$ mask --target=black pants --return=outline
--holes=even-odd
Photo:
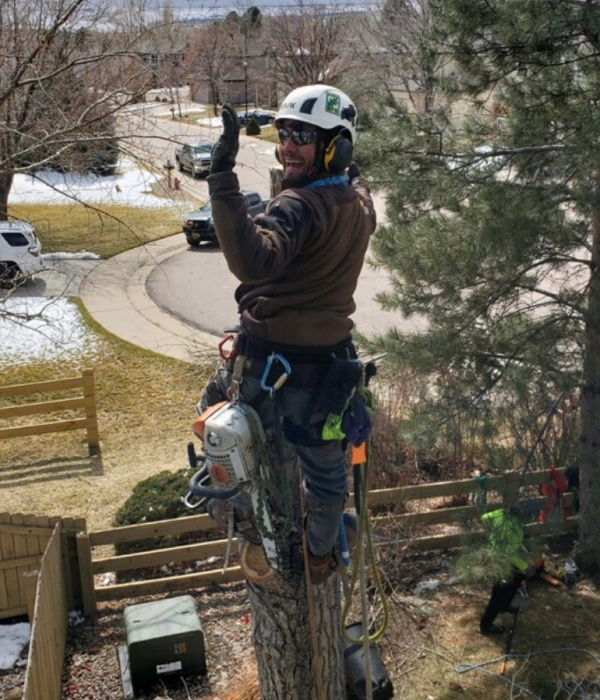
[[[480,628],[486,628],[492,625],[498,614],[507,611],[525,576],[521,571],[513,570],[512,580],[494,583],[489,601],[483,614],[480,619]]]

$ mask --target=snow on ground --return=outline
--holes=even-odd
[[[15,624],[0,624],[0,670],[7,670],[13,668],[20,657],[21,652],[29,642],[30,634],[30,623],[17,623]]]
[[[40,171],[33,176],[26,174],[16,174],[9,198],[10,205],[38,203],[55,204],[72,204],[75,200],[90,204],[125,204],[132,207],[151,208],[173,207],[173,202],[168,199],[159,198],[150,193],[150,186],[162,177],[135,166],[134,162],[123,158],[118,165],[118,174],[106,177],[91,174],[61,173],[54,171]]]
[[[23,364],[44,359],[68,358],[89,349],[94,336],[84,329],[77,307],[66,299],[49,299],[41,297],[27,297],[14,295],[3,299],[0,295],[0,368],[9,364]],[[158,177],[137,167],[130,160],[124,160],[119,164],[119,175],[105,178],[74,173],[63,174],[52,171],[39,172],[35,179],[28,175],[16,175],[9,199],[11,205],[22,203],[42,203],[65,204],[72,203],[74,197],[89,204],[124,203],[130,206],[151,208],[173,206],[172,202],[148,194],[149,185]],[[99,256],[85,251],[80,253],[53,253],[43,257],[55,259],[91,259]],[[22,318],[13,318],[13,314],[19,314]]]
[[[76,305],[64,298],[50,299],[43,297],[19,297],[13,296],[0,303],[0,367],[18,364],[26,364],[33,361],[59,359],[65,360],[76,356],[84,350],[88,351],[94,347],[95,336],[82,326],[80,312]],[[19,315],[14,317],[10,314]]]

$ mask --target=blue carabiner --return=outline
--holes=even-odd
[[[279,353],[272,352],[268,357],[261,379],[261,389],[268,392],[272,398],[274,394],[283,385],[291,373],[291,366],[284,356]],[[282,364],[284,370],[280,377],[276,380],[272,386],[267,384],[267,379],[273,365],[276,360]]]

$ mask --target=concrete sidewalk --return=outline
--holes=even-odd
[[[195,361],[204,353],[210,353],[213,357],[219,338],[183,322],[156,305],[148,295],[146,289],[146,280],[153,269],[163,260],[187,248],[184,234],[177,234],[123,253],[100,263],[91,270],[80,287],[79,295],[89,313],[109,332],[131,343],[161,354],[190,362]]]

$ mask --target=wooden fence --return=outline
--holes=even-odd
[[[53,530],[39,567],[34,576],[30,576],[28,588],[33,589],[29,601],[29,617],[31,625],[31,634],[23,696],[23,700],[61,700],[62,673],[67,635],[68,617],[67,578],[63,564],[61,526],[57,523]]]
[[[187,533],[214,529],[215,525],[208,515],[196,515],[182,518],[78,534],[77,543],[84,615],[94,615],[98,602],[181,591],[196,587],[243,580],[243,575],[239,566],[232,566],[223,571],[219,569],[102,586],[95,584],[95,577],[103,573],[136,570],[207,559],[213,556],[223,556],[228,542],[223,539],[100,558],[93,555],[94,547],[146,540],[161,537],[172,537]],[[411,551],[417,551],[453,548],[485,538],[485,533],[476,523],[483,507],[474,504],[455,507],[432,508],[431,500],[473,495],[482,496],[481,482],[469,479],[371,491],[368,498],[370,507],[418,501],[423,503],[425,509],[380,518],[397,526],[397,531],[406,535],[403,546]],[[535,487],[549,480],[549,472],[527,473],[521,481],[519,473],[487,478],[485,494],[490,499],[489,503],[500,503],[521,487]],[[578,526],[578,516],[574,515],[550,528],[540,523],[525,525],[526,536],[540,536],[576,530]],[[448,534],[423,534],[426,526],[453,525],[456,532]],[[565,503],[572,504],[574,496],[567,494]],[[233,541],[232,553],[237,553],[237,542]],[[378,520],[377,516],[374,520],[377,529]]]
[[[69,397],[60,399],[0,407],[0,419],[6,419],[60,411],[84,410],[85,417],[65,419],[31,425],[0,428],[0,439],[36,435],[80,429],[86,429],[89,454],[93,455],[99,451],[99,435],[95,397],[94,374],[93,370],[84,370],[81,376],[77,377],[25,384],[0,387],[0,399],[37,394],[44,394],[52,392],[65,392],[81,388],[82,397]]]
[[[60,536],[62,540],[61,556],[66,574],[65,582],[67,598],[71,609],[80,605],[82,599],[75,541],[75,536],[78,531],[86,531],[86,519],[78,519],[16,514],[0,513],[0,619],[28,614],[28,604],[27,573],[39,570],[41,560],[56,525],[60,525]]]

